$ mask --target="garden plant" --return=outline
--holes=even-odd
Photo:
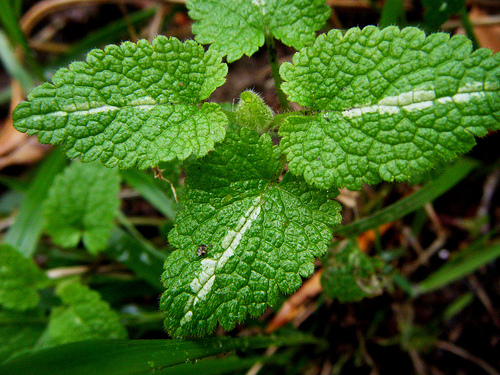
[[[56,145],[25,189],[17,218],[7,231],[0,246],[0,337],[0,373],[98,373],[102,374],[191,373],[235,373],[259,363],[284,368],[294,349],[264,356],[258,349],[276,346],[326,345],[319,336],[290,329],[274,334],[246,334],[231,338],[231,331],[249,321],[257,326],[261,315],[279,306],[317,272],[326,299],[349,303],[398,291],[410,298],[429,293],[482,267],[500,255],[495,227],[475,240],[465,252],[421,282],[412,284],[396,267],[389,251],[367,252],[356,238],[370,229],[379,243],[384,226],[418,210],[446,192],[477,168],[480,162],[461,156],[475,147],[476,140],[500,129],[500,55],[476,46],[467,36],[436,31],[447,18],[461,11],[467,21],[464,1],[423,1],[424,21],[418,26],[402,26],[402,1],[386,1],[379,25],[326,30],[331,10],[324,0],[188,0],[187,5],[194,41],[159,35],[150,40],[127,41],[91,50],[83,61],[76,61],[55,71],[47,81],[34,87],[12,113],[13,126],[20,132],[38,136],[39,143]],[[230,103],[211,100],[214,91],[225,84],[229,65],[263,52],[267,54],[276,100],[272,108],[258,91],[249,87]],[[423,185],[410,195],[349,224],[342,215],[339,193],[392,185],[397,182]],[[120,200],[124,185],[135,190],[164,218],[156,237],[136,228]],[[130,340],[161,321],[171,340]],[[107,267],[120,266],[133,281],[93,274],[92,263]],[[15,23],[1,17],[11,41],[29,50]],[[237,350],[249,351],[249,356],[198,359]],[[278,49],[296,50],[290,62],[278,60]],[[48,254],[49,260],[42,268],[33,261],[34,253]],[[469,293],[452,306],[458,313],[472,298]],[[57,274],[58,267],[76,268],[88,263],[84,271]],[[410,356],[418,344],[406,342]],[[6,14],[15,12],[6,1]]]

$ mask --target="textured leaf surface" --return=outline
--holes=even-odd
[[[75,247],[82,239],[86,248],[91,252],[96,253],[105,248],[112,229],[114,225],[114,219],[118,211],[119,205],[118,195],[120,187],[120,177],[117,170],[106,168],[96,162],[87,164],[74,161],[64,172],[55,179],[44,207],[44,214],[46,221],[46,230],[52,237],[55,243],[64,247]]]
[[[312,44],[315,38],[315,32],[323,27],[330,14],[330,10],[323,0],[313,0],[307,1],[293,0],[192,0],[187,2],[190,17],[198,22],[193,24],[192,29],[197,41],[204,44],[211,44],[211,47],[227,56],[227,61],[232,62],[240,58],[243,54],[250,56],[262,46],[268,33],[284,43],[297,49]]]
[[[46,276],[35,264],[31,259],[25,257],[15,249],[9,245],[5,244],[0,244],[0,305],[8,309],[21,310],[26,310],[35,307],[41,298],[36,290],[43,286],[46,280]]]
[[[339,246],[326,262],[322,278],[322,285],[326,294],[331,298],[335,298],[342,302],[347,302],[358,301],[364,298],[381,294],[386,283],[384,278],[381,273],[384,262],[379,259],[367,256],[352,242],[347,242]]]
[[[94,339],[123,339],[127,337],[127,333],[123,325],[120,323],[118,314],[112,310],[109,304],[101,299],[99,293],[88,288],[88,287],[73,281],[68,281],[58,285],[56,293],[61,299],[63,306],[57,307],[52,310],[48,326],[42,337],[37,344],[37,349],[73,342]]]
[[[279,71],[285,81],[282,87],[292,100],[312,109],[314,115],[303,117],[291,117],[280,127],[281,146],[289,161],[289,169],[295,174],[304,176],[307,182],[322,188],[346,186],[350,189],[359,189],[363,182],[373,184],[382,181],[404,180],[415,174],[430,169],[439,159],[451,159],[473,147],[475,143],[474,136],[484,136],[488,129],[499,129],[500,109],[500,55],[484,49],[471,53],[471,42],[465,37],[438,33],[427,36],[416,28],[399,29],[391,27],[380,30],[374,26],[362,29],[350,29],[344,37],[337,29],[320,36],[314,45],[293,56],[293,64],[284,63]]]
[[[272,145],[271,138],[265,134],[259,138],[256,132],[242,127],[239,135],[229,132],[222,146],[187,169],[184,209],[179,212],[175,228],[169,233],[169,241],[178,248],[167,258],[162,279],[166,287],[160,305],[167,315],[165,322],[167,330],[175,336],[208,334],[219,322],[224,329],[231,329],[249,314],[255,316],[263,313],[267,306],[276,302],[280,292],[291,293],[301,285],[301,276],[308,277],[314,272],[313,258],[324,255],[332,236],[328,226],[340,223],[339,204],[329,199],[336,196],[329,192],[312,189],[301,180],[287,174],[280,183],[276,183],[283,166],[278,148]]]
[[[125,42],[119,46],[111,45],[102,50],[93,50],[88,54],[86,62],[76,62],[56,72],[52,79],[53,84],[45,83],[34,89],[28,97],[29,101],[20,103],[14,113],[15,128],[29,134],[39,133],[39,140],[43,143],[62,144],[69,157],[82,156],[82,161],[92,161],[98,159],[108,167],[117,165],[121,168],[136,166],[142,169],[157,165],[161,161],[177,159],[183,160],[192,154],[199,157],[204,155],[218,142],[224,138],[227,120],[217,104],[209,103],[198,106],[201,101],[209,97],[215,88],[223,84],[227,67],[213,51],[205,53],[202,47],[192,40],[181,43],[178,39],[159,36],[150,43],[142,39],[136,44]]]

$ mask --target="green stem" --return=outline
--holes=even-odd
[[[266,44],[272,72],[273,77],[278,98],[282,111],[288,111],[290,107],[287,98],[285,94],[281,88],[282,80],[279,74],[279,67],[276,48],[274,42],[274,40],[272,36],[268,34],[266,37]]]
[[[396,25],[401,27],[406,25],[406,20],[403,2],[402,0],[386,0],[384,6],[382,10],[381,18],[379,24],[380,28],[384,28],[392,25]]]
[[[131,236],[140,242],[148,247],[154,248],[154,247],[135,227],[129,220],[127,216],[121,211],[118,211],[118,213],[116,217],[118,221],[127,231]]]
[[[469,17],[466,9],[465,6],[460,10],[459,14],[461,19],[461,22],[466,32],[466,34],[470,40],[471,40],[473,45],[473,49],[476,50],[480,48],[480,44],[474,32],[472,24]]]

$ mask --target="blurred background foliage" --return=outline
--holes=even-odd
[[[500,177],[499,134],[488,134],[467,157],[441,166],[407,184],[379,184],[356,192],[342,191],[338,199],[343,205],[344,226],[337,228],[329,254],[317,263],[317,271],[293,296],[283,296],[279,305],[269,309],[262,317],[248,320],[231,332],[215,331],[212,338],[201,340],[170,340],[164,332],[157,301],[162,289],[159,279],[164,259],[171,250],[166,239],[179,206],[176,199],[182,194],[183,171],[179,162],[162,165],[153,171],[121,171],[120,205],[106,249],[97,254],[88,251],[83,243],[64,249],[45,232],[44,208],[55,179],[69,163],[61,151],[13,129],[11,112],[30,90],[69,62],[83,59],[88,50],[127,40],[149,39],[159,34],[192,39],[191,23],[183,0],[1,0],[0,7],[0,265],[0,373],[44,373],[121,374],[131,373],[270,374],[500,374],[500,281],[498,274],[500,211],[498,185]],[[385,0],[327,0],[332,12],[325,29],[371,25],[419,26],[428,32],[464,33],[478,46],[500,51],[500,0]],[[261,51],[250,58],[245,57],[230,65],[227,83],[213,94],[210,100],[231,104],[244,89],[254,88],[272,108],[279,107],[266,55]],[[293,50],[277,42],[279,62],[292,60]],[[22,297],[12,297],[13,291],[22,291]]]

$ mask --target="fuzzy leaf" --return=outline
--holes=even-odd
[[[0,244],[0,305],[6,308],[16,310],[26,310],[34,307],[38,304],[40,297],[37,290],[43,287],[46,281],[46,276],[35,264],[31,259],[25,257],[17,250],[7,244]]]
[[[105,168],[97,162],[86,164],[75,161],[56,178],[50,189],[49,194],[44,206],[44,214],[46,222],[46,230],[52,237],[55,243],[64,247],[76,247],[82,238],[85,246],[90,252],[95,253],[105,248],[114,225],[114,219],[118,211],[119,205],[118,195],[120,188],[120,178],[117,169]]]
[[[489,50],[481,49],[471,53],[471,42],[465,37],[436,33],[426,37],[423,31],[410,27],[401,30],[393,26],[380,30],[374,26],[362,29],[350,29],[343,37],[340,31],[334,30],[318,38],[314,45],[296,54],[292,64],[284,63],[279,71],[285,81],[282,87],[292,100],[310,108],[314,111],[312,115],[303,117],[290,116],[280,128],[282,150],[287,154],[290,171],[305,178],[307,182],[321,188],[346,186],[350,189],[359,189],[363,182],[374,184],[381,181],[406,180],[411,176],[429,169],[441,159],[452,159],[475,146],[474,136],[484,136],[490,130],[499,129],[500,111],[500,54],[493,55]]]
[[[340,223],[339,204],[331,199],[335,194],[311,188],[301,180],[287,173],[279,184],[277,180],[283,167],[278,147],[272,145],[272,139],[266,134],[260,137],[250,129],[242,128],[239,135],[229,131],[223,145],[188,168],[183,209],[177,215],[175,227],[169,234],[169,242],[177,248],[167,259],[162,280],[167,288],[161,299],[161,307],[167,314],[165,325],[169,333],[175,336],[202,335],[213,331],[218,321],[225,330],[231,329],[248,315],[256,316],[263,313],[267,306],[276,302],[280,292],[291,293],[301,285],[301,276],[309,277],[314,271],[314,257],[320,257],[325,253],[332,236],[328,226]]]
[[[250,56],[258,50],[264,44],[266,35],[269,34],[296,49],[312,44],[315,38],[315,32],[323,27],[330,14],[330,10],[323,0],[302,1],[298,0],[191,0],[186,3],[189,10],[189,16],[196,21],[192,27],[193,32],[197,41],[203,44],[211,44],[211,47],[227,56],[227,61],[232,62],[241,58],[243,54]]]
[[[123,325],[120,323],[118,314],[112,309],[108,303],[102,300],[98,292],[94,291],[83,285],[74,281],[66,281],[58,285],[56,293],[61,299],[63,306],[57,307],[52,310],[48,326],[37,345],[37,349],[73,342],[94,339],[123,339],[127,337],[127,333]]]
[[[321,281],[326,295],[332,298],[336,298],[341,302],[350,302],[358,301],[366,297],[371,297],[381,294],[386,284],[386,281],[381,272],[384,262],[379,259],[371,257],[365,254],[352,242],[347,242],[338,246],[328,259],[325,265]]]
[[[34,89],[28,97],[29,101],[20,103],[13,114],[15,127],[20,131],[30,134],[39,133],[39,140],[43,143],[61,144],[70,158],[80,156],[86,162],[98,159],[109,168],[118,165],[122,169],[136,166],[142,169],[155,166],[160,162],[176,159],[183,160],[192,154],[198,157],[203,156],[224,138],[227,119],[217,104],[211,103],[198,104],[212,93],[214,89],[224,83],[227,67],[213,51],[205,53],[202,47],[192,40],[181,43],[178,39],[159,36],[150,43],[142,39],[136,44],[125,42],[119,46],[111,45],[102,50],[93,50],[88,54],[86,62],[76,62],[56,72],[52,79],[53,84],[45,83]]]

